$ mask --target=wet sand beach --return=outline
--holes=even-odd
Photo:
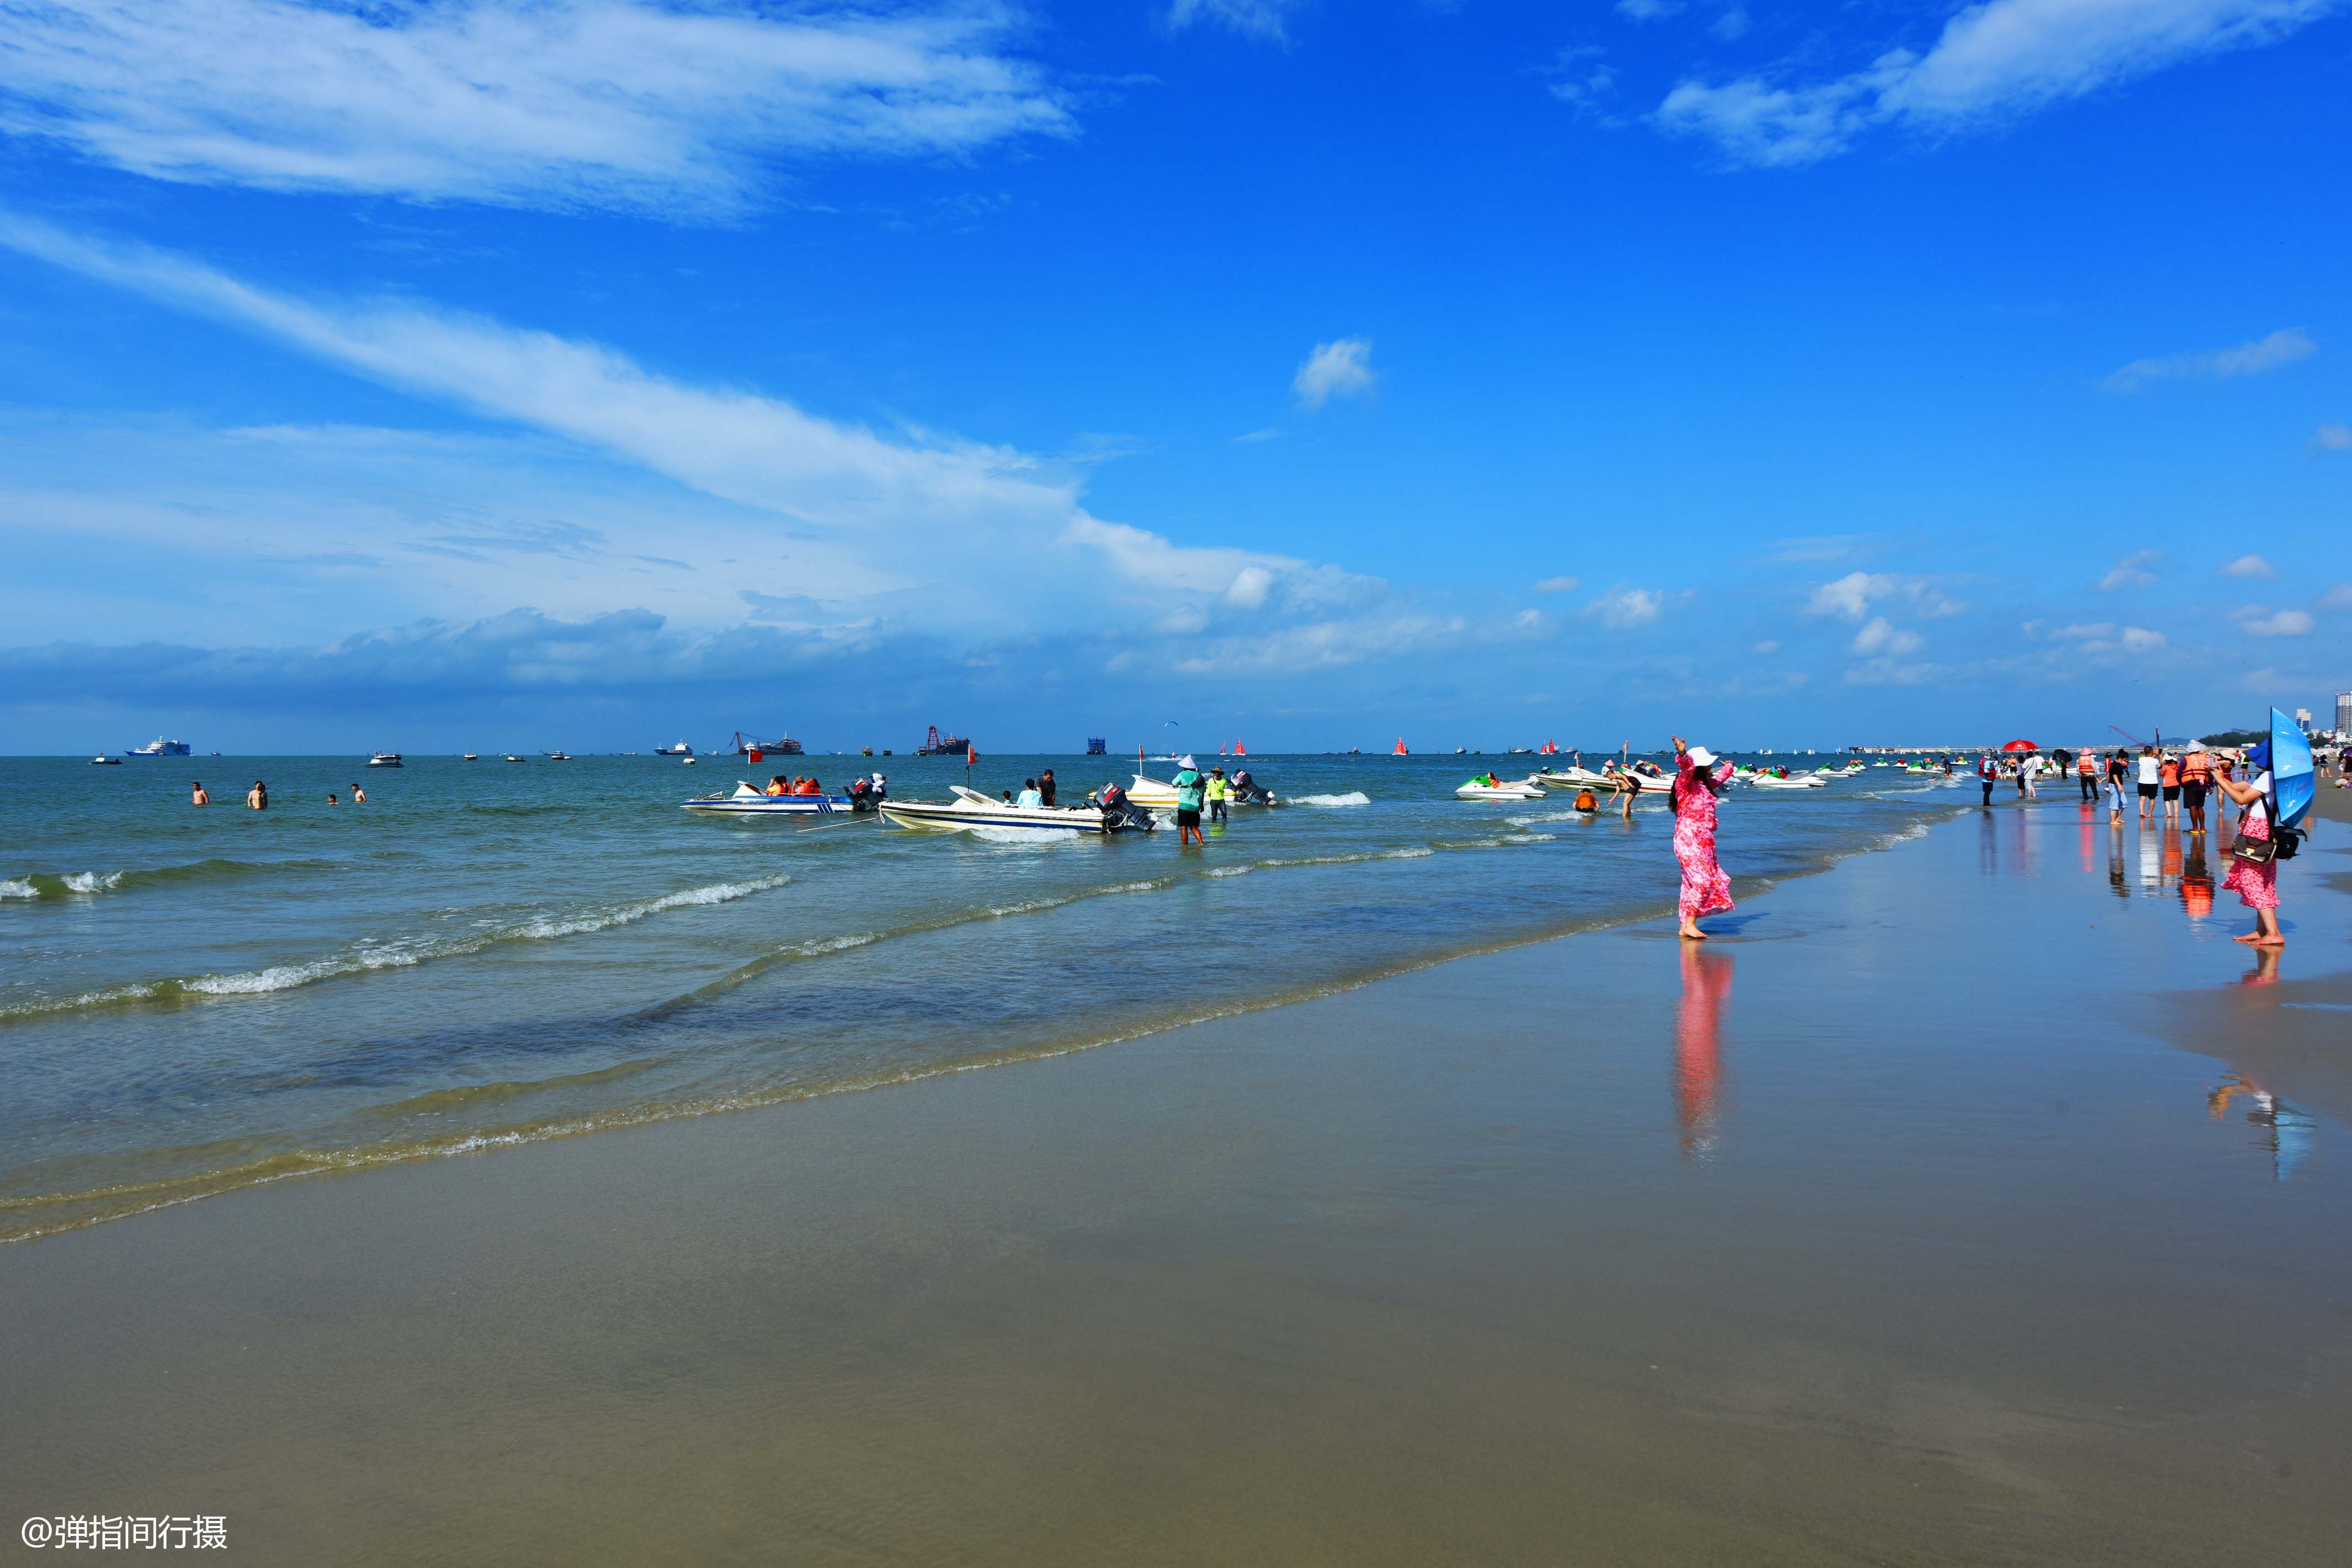
[[[1745,902],[1702,950],[1645,924],[1456,961],[1329,997],[1065,1056],[778,1107],[264,1187],[0,1249],[0,1490],[11,1513],[226,1514],[232,1563],[2333,1563],[2352,1537],[2352,997],[2345,829],[2328,824],[2283,878],[2290,946],[2274,966],[2227,939],[2246,923],[2229,894],[2196,917],[2182,847],[2051,799],[1960,819]],[[1202,964],[1249,960],[1204,938]]]

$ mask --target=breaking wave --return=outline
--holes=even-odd
[[[1360,790],[1342,794],[1318,794],[1290,798],[1289,803],[1328,808],[1365,806],[1370,803],[1370,798]]]

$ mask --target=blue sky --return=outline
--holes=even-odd
[[[220,750],[643,746],[778,724],[820,746],[908,745],[933,721],[1007,750],[1182,731],[1259,748],[1653,742],[1671,729],[1746,745],[2218,728],[2352,687],[2352,305],[2341,150],[2352,137],[2352,0],[1993,0],[1966,9],[1621,0],[1615,6],[1190,0],[1030,6],[664,5],[554,0],[337,6],[270,0],[33,0],[0,14],[0,750],[89,751],[168,732]]]

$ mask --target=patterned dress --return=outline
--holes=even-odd
[[[2256,865],[2233,857],[2233,864],[2222,886],[2238,894],[2244,906],[2259,910],[2278,908],[2280,902],[2275,887],[2276,869],[2275,860]],[[2238,829],[2239,838],[2261,841],[2271,838],[2267,807],[2249,811]]]
[[[1682,871],[1678,911],[1684,920],[1734,908],[1728,879],[1717,861],[1716,850],[1717,797],[1700,778],[1696,766],[1685,752],[1677,756],[1678,779],[1671,797],[1676,817],[1672,846]],[[1734,765],[1726,759],[1713,771],[1717,785],[1728,781]]]

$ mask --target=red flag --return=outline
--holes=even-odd
[[[748,751],[748,761],[751,764],[758,764],[763,760],[763,753],[758,747],[754,747]]]
[[[966,761],[968,768],[971,767],[976,760],[976,748],[967,743]]]

